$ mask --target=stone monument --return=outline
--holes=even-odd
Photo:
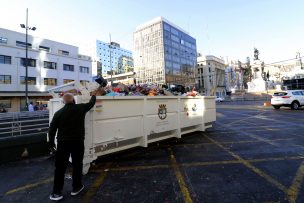
[[[247,83],[248,85],[248,92],[261,92],[266,91],[266,80],[265,82],[262,75],[264,71],[264,62],[259,59],[259,50],[256,48],[254,48],[254,60],[252,66],[253,73],[253,77],[252,81]]]

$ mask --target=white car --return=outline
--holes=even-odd
[[[271,101],[271,105],[276,109],[278,109],[283,106],[286,107],[291,107],[291,109],[299,109],[299,107],[304,106],[304,90],[289,90],[285,91],[275,92],[272,97]]]
[[[225,100],[223,98],[216,96],[215,101],[218,102],[223,102]]]

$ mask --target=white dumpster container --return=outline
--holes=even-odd
[[[100,156],[111,153],[131,148],[138,146],[147,147],[149,143],[155,142],[173,137],[180,138],[184,134],[196,131],[205,131],[206,128],[212,127],[212,122],[216,121],[216,116],[215,101],[214,97],[203,96],[191,97],[169,96],[160,96],[150,97],[142,96],[138,97],[134,96],[110,97],[106,96],[98,96],[96,104],[87,114],[85,120],[85,144],[84,167],[84,173],[87,173],[91,162]],[[60,109],[64,105],[61,98],[54,98],[49,101],[50,122],[56,111]],[[86,96],[75,96],[76,103],[85,103],[89,101],[90,97]]]

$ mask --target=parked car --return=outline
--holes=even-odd
[[[285,91],[275,92],[272,97],[271,101],[271,105],[276,109],[278,109],[283,106],[285,107],[289,107],[292,109],[298,109],[302,106],[304,106],[304,90],[289,90]]]
[[[224,99],[218,96],[216,96],[215,101],[218,102],[223,102],[224,100]]]

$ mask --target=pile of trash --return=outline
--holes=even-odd
[[[156,84],[146,84],[136,85],[134,84],[130,85],[126,85],[121,83],[117,83],[109,84],[108,81],[101,77],[98,77],[95,81],[96,86],[93,88],[96,96],[201,96],[195,89],[186,88],[181,85],[170,85],[170,87],[164,84],[161,88]],[[63,96],[67,92],[71,93],[75,95],[81,95],[80,91],[75,88],[67,91],[63,91],[58,95]]]
[[[126,85],[122,84],[118,83],[120,84],[115,84],[111,86],[109,84],[105,87],[100,87],[97,91],[97,95],[100,96],[199,96],[199,93],[193,89],[190,92],[190,89],[184,88],[179,88],[173,87],[173,86],[169,88],[166,86],[159,87],[155,84],[132,85]]]

